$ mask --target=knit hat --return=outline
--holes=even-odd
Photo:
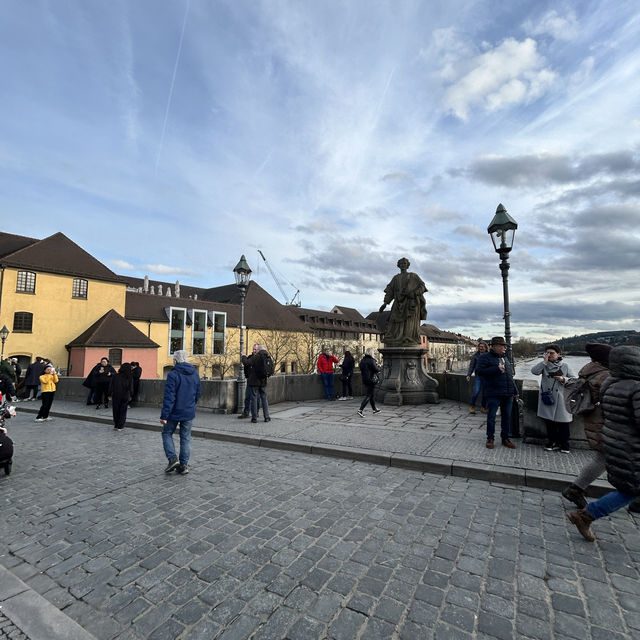
[[[502,345],[506,346],[507,343],[503,337],[497,336],[498,337],[493,337],[491,340],[491,346],[498,345]]]
[[[188,354],[186,350],[178,350],[174,352],[173,358],[175,363],[180,363],[187,362],[188,356]]]
[[[608,368],[609,366],[609,354],[612,349],[611,345],[598,343],[586,343],[585,349],[587,353],[593,361],[597,362]]]

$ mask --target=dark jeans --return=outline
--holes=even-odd
[[[498,408],[500,408],[501,414],[501,440],[509,439],[511,416],[514,398],[511,394],[508,396],[491,396],[487,398],[487,426],[486,431],[487,435],[487,439],[494,439],[495,431],[495,425]]]
[[[243,415],[250,415],[251,403],[251,386],[247,385],[245,392],[244,406]],[[257,412],[259,412],[261,404],[261,399],[259,395],[258,400]]]
[[[478,396],[482,391],[482,397],[481,406],[485,409],[487,405],[487,401],[485,395],[483,391],[483,383],[482,378],[476,375],[475,377],[474,390],[471,401],[471,406],[475,406]]]
[[[364,410],[364,409],[369,402],[373,410],[376,411],[375,398],[375,384],[365,384],[366,395],[360,406],[360,410]]]
[[[115,428],[123,428],[125,424],[127,416],[128,401],[119,399],[118,401],[112,399],[112,409],[114,424]]]
[[[352,385],[351,383],[352,373],[347,374],[343,374],[342,385],[342,396],[345,397],[349,396],[349,397],[353,396]]]
[[[266,391],[266,387],[248,386],[251,391],[251,413],[252,419],[257,419],[259,401],[261,401],[263,410],[263,415],[265,419],[269,418],[269,411]]]
[[[619,491],[615,490],[594,501],[590,502],[587,507],[587,511],[596,519],[604,517],[617,510],[629,504],[635,500],[637,496],[623,493]]]
[[[48,417],[54,399],[55,391],[50,392],[42,392],[41,394],[42,404],[38,413],[37,418],[40,419]]]
[[[321,376],[325,394],[328,399],[332,399],[334,395],[334,373],[320,373]]]
[[[564,447],[568,447],[570,435],[570,423],[557,422],[546,419],[544,420],[547,430],[547,437],[550,442]]]

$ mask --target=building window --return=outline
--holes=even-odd
[[[286,373],[286,363],[284,362],[282,362],[280,366],[280,372],[282,373]]]
[[[35,272],[25,271],[18,271],[17,278],[17,286],[16,291],[19,292],[31,293],[35,293],[35,288],[36,276]]]
[[[197,311],[193,310],[192,337],[192,355],[206,355],[206,339],[207,315],[205,311]]]
[[[296,361],[292,361],[291,364],[291,373],[297,373],[297,363]]]
[[[88,281],[84,279],[78,278],[74,278],[73,282],[72,293],[72,297],[80,299],[87,299],[88,285]]]
[[[122,365],[122,349],[118,348],[111,348],[108,353],[109,362],[113,367]]]
[[[212,355],[224,355],[225,351],[226,314],[227,313],[213,313],[213,344]]]
[[[28,312],[14,312],[13,332],[25,332],[32,333],[32,328],[33,314]]]
[[[169,355],[173,355],[176,351],[184,349],[185,324],[186,320],[186,310],[182,309],[170,308],[170,336]]]

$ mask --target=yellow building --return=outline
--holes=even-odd
[[[123,315],[125,307],[126,285],[117,275],[61,233],[40,240],[0,232],[0,325],[5,325],[11,332],[5,344],[5,356],[17,356],[23,369],[38,355],[50,358],[56,367],[67,369],[68,353],[65,346],[112,308]]]

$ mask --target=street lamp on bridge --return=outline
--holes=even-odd
[[[240,334],[240,363],[239,372],[237,380],[237,410],[239,413],[243,411],[246,385],[246,381],[244,373],[244,367],[241,361],[244,350],[244,311],[245,299],[252,272],[248,264],[244,255],[242,255],[240,260],[233,271],[235,276],[236,283],[240,291],[241,297],[241,311]]]

